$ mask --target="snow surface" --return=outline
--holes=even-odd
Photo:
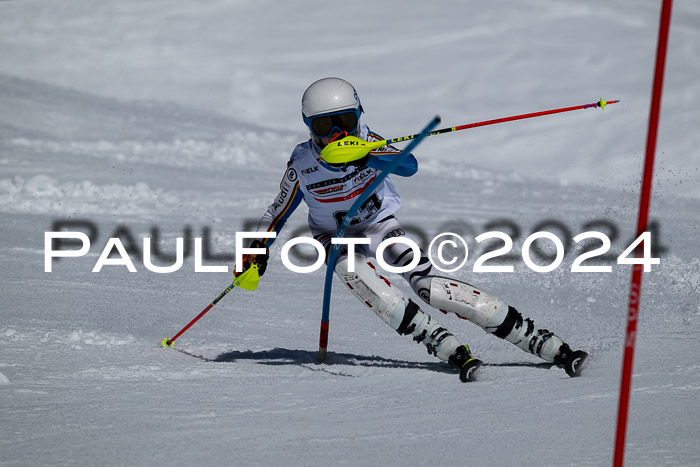
[[[336,465],[608,465],[612,460],[630,270],[613,262],[634,236],[659,13],[657,1],[525,2],[357,2],[333,5],[328,2],[123,1],[117,2],[0,2],[0,440],[0,465]],[[284,241],[305,231],[305,208],[299,208],[273,249],[270,267],[257,292],[234,290],[168,350],[160,347],[230,284],[230,273],[195,273],[192,255],[175,274],[150,273],[141,262],[142,238],[159,235],[161,250],[172,254],[175,237],[209,237],[213,254],[233,254],[234,232],[250,228],[273,198],[291,148],[307,136],[299,117],[299,96],[311,81],[327,75],[343,76],[358,87],[370,126],[388,137],[414,133],[438,112],[446,126],[606,99],[621,99],[613,106],[487,127],[427,139],[416,152],[421,168],[415,177],[397,180],[405,202],[399,220],[430,238],[448,227],[470,239],[470,261],[453,276],[492,292],[592,356],[582,378],[573,379],[452,315],[435,315],[486,363],[479,381],[464,385],[452,370],[426,354],[424,348],[391,331],[338,283],[334,285],[328,362],[316,361],[324,271],[301,276],[284,269],[278,256]],[[644,277],[626,455],[628,465],[697,465],[700,454],[700,368],[697,341],[700,334],[700,132],[700,9],[695,2],[675,2],[650,219],[656,221],[662,263]],[[515,273],[471,273],[479,251],[472,237],[495,227],[520,230],[514,237],[516,254],[526,236],[547,220],[562,240],[594,227],[614,236],[612,273],[571,273],[570,266],[580,249],[572,247],[561,266],[551,273],[536,274],[515,258]],[[44,273],[44,235],[58,221],[87,221],[98,229],[89,254],[81,258],[54,260],[52,273]],[[116,265],[91,273],[108,238],[119,232],[134,241],[136,274]],[[397,275],[386,276],[409,294]]]

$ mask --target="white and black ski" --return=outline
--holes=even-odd
[[[584,363],[588,356],[588,354],[582,350],[578,350],[571,353],[567,358],[563,365],[566,372],[570,377],[575,377],[579,376],[582,370]]]
[[[470,382],[475,380],[478,371],[482,364],[482,361],[477,359],[471,359],[462,366],[460,373],[460,380],[463,382]]]

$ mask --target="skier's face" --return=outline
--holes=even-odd
[[[313,136],[324,146],[338,138],[356,133],[359,126],[359,120],[361,109],[359,108],[354,110],[343,110],[335,112],[308,117],[304,116],[304,121]]]

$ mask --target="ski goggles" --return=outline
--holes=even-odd
[[[304,122],[310,129],[313,135],[319,138],[328,138],[336,130],[339,132],[346,132],[350,134],[354,133],[358,126],[361,112],[361,108],[353,110],[345,110],[337,112],[310,117],[304,116]]]

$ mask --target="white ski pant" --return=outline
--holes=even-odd
[[[536,329],[532,320],[523,318],[515,308],[467,283],[434,274],[432,262],[421,250],[419,260],[413,268],[401,274],[413,290],[423,301],[444,313],[451,312],[512,343],[525,351],[536,355],[550,362],[554,362],[563,341],[557,336],[545,329]],[[371,240],[369,245],[355,245],[355,254],[349,259],[347,246],[341,246],[336,263],[335,272],[359,299],[395,330],[402,334],[412,333],[416,339],[416,333],[430,336],[430,331],[439,329],[448,332],[438,323],[427,315],[437,326],[423,329],[418,321],[423,313],[421,309],[417,318],[403,311],[414,302],[405,299],[397,288],[392,286],[387,279],[375,273],[374,266],[366,258],[377,258],[377,249],[381,242],[390,238],[406,237],[406,232],[395,217],[390,216],[360,231],[355,231],[346,237],[353,238],[365,237]],[[414,252],[410,246],[396,241],[383,250],[383,260],[389,265],[401,268],[414,262]],[[441,360],[447,360],[445,353],[459,345],[455,338],[455,345],[450,338],[450,346],[442,346],[442,352],[436,353]],[[330,252],[332,234],[315,237]],[[439,342],[425,342],[430,352],[433,345],[439,348]],[[350,262],[354,263],[354,273],[349,272]]]

